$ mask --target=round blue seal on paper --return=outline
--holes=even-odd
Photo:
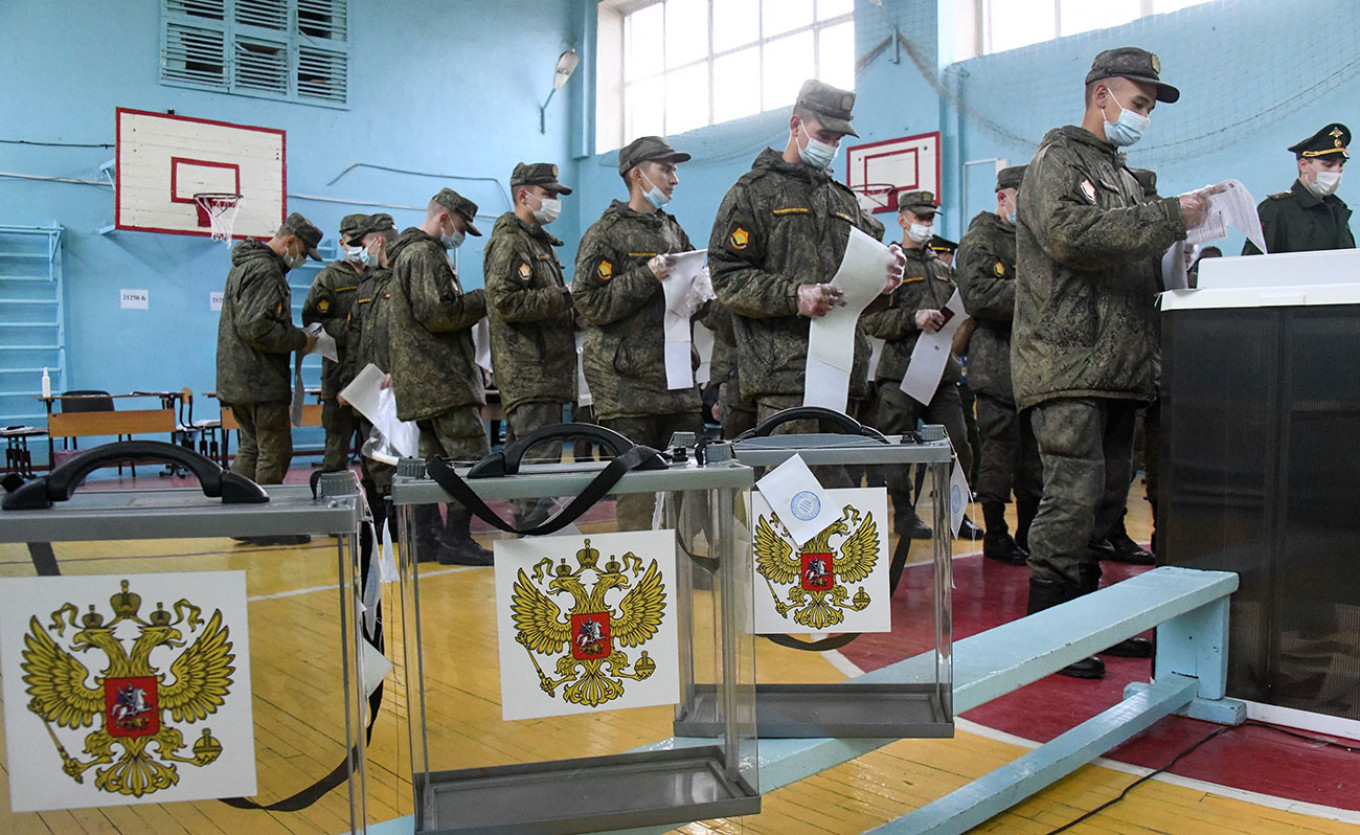
[[[962,489],[957,485],[951,486],[951,510],[956,511],[964,506]]]
[[[815,493],[808,491],[800,491],[790,501],[790,510],[794,517],[801,521],[809,521],[817,517],[820,512],[821,502]]]

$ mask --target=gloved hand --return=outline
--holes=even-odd
[[[658,254],[650,259],[646,264],[656,278],[660,280],[665,280],[670,276],[671,264],[669,257],[663,254]]]
[[[814,284],[802,285],[797,289],[798,309],[798,314],[812,318],[819,318],[829,312],[832,308],[846,305],[840,289],[824,283]]]

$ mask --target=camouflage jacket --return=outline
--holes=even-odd
[[[840,267],[851,225],[879,238],[883,229],[862,212],[852,191],[830,178],[830,172],[784,161],[780,152],[767,148],[758,155],[751,169],[726,193],[715,219],[708,250],[708,261],[714,287],[720,301],[733,312],[742,395],[750,401],[768,395],[799,395],[803,394],[810,320],[797,314],[797,290],[800,285],[829,281]],[[852,398],[865,396],[869,343],[858,327],[849,392]]]
[[[476,365],[471,329],[487,313],[483,291],[463,292],[443,244],[417,227],[405,230],[389,248],[389,261],[392,266],[387,313],[390,369],[399,420],[426,420],[456,408],[485,403],[485,392],[480,369]]]
[[[699,411],[700,399],[697,387],[669,391],[665,366],[664,293],[661,284],[646,264],[654,255],[693,250],[690,240],[673,216],[661,211],[643,215],[617,199],[583,237],[576,261],[572,301],[588,322],[583,347],[583,367],[594,402],[596,418],[607,419]]]
[[[924,309],[943,310],[955,290],[952,271],[928,246],[917,249],[903,249],[906,260],[902,284],[893,292],[886,309],[862,315],[861,322],[867,334],[886,340],[875,375],[878,381],[900,381],[908,368],[912,353],[921,334],[915,323],[915,312]],[[951,354],[941,377],[941,384],[956,384],[962,377],[960,361]]]
[[[1296,179],[1290,191],[1270,195],[1257,206],[1267,249],[1272,253],[1355,248],[1355,240],[1348,224],[1352,211],[1335,194],[1320,199]],[[1262,254],[1255,245],[1248,241],[1244,244],[1243,255]]]
[[[355,375],[370,363],[387,373],[390,369],[390,357],[388,341],[387,311],[391,300],[390,269],[372,267],[363,272],[347,321],[347,341],[348,349],[342,358],[343,362],[339,381],[341,389],[354,379]]]
[[[490,331],[493,374],[506,410],[521,402],[542,401],[565,403],[574,401],[576,377],[575,314],[555,248],[563,243],[541,227],[525,223],[509,211],[498,218],[482,256]]]
[[[739,368],[737,360],[734,327],[735,317],[728,308],[716,300],[709,305],[704,324],[713,331],[715,336],[710,366],[710,385],[717,385],[734,382],[739,383]]]
[[[216,364],[216,389],[219,400],[226,405],[281,401],[290,402],[292,389],[291,353],[304,347],[308,337],[291,321],[291,292],[285,277],[287,269],[283,261],[267,245],[252,238],[239,243],[232,251],[232,267],[226,281],[219,321]]]
[[[1159,322],[1155,305],[1158,282],[1156,266],[1163,252],[1186,233],[1177,197],[1142,202],[1143,191],[1114,147],[1082,128],[1071,125],[1049,131],[1028,168],[1018,212],[1016,305],[1012,336],[1012,375],[1016,406],[1022,409],[1058,397],[1103,397],[1151,400],[1155,396],[1159,371]]]
[[[304,302],[301,315],[304,326],[317,322],[322,323],[325,332],[335,339],[339,362],[322,358],[321,395],[322,400],[334,399],[344,384],[340,381],[347,348],[347,329],[350,310],[354,302],[362,273],[346,261],[335,261],[323,268],[315,279]]]
[[[1015,227],[993,212],[984,211],[975,216],[960,243],[956,259],[957,271],[955,279],[965,308],[976,323],[968,350],[968,384],[973,393],[986,395],[1010,403],[1014,402],[1010,363],[1011,335],[1015,304],[1016,248]]]

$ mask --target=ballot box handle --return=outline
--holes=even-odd
[[[471,479],[508,476],[518,474],[523,456],[532,448],[544,442],[585,440],[607,449],[613,458],[619,458],[636,445],[631,440],[620,433],[598,425],[581,423],[564,423],[542,427],[532,431],[503,448],[485,457],[470,469],[467,477]],[[642,469],[665,469],[665,462],[658,458]]]
[[[846,414],[829,408],[814,406],[801,406],[782,410],[767,418],[755,427],[740,434],[734,440],[739,441],[757,437],[767,437],[778,427],[789,422],[805,420],[816,420],[824,424],[831,424],[841,430],[841,434],[860,435],[882,442],[886,442],[885,436],[876,429],[865,425]]]
[[[54,502],[69,500],[86,476],[98,469],[132,461],[138,462],[149,461],[179,466],[196,477],[205,496],[212,498],[221,498],[224,504],[269,502],[269,497],[259,485],[242,475],[225,471],[212,460],[184,447],[164,442],[138,440],[101,445],[74,457],[44,476],[23,485],[6,496],[3,505],[4,510],[50,509]]]

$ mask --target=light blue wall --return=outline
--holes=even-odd
[[[505,187],[514,164],[522,159],[558,162],[571,182],[572,104],[578,97],[582,73],[555,96],[548,110],[546,135],[539,132],[539,104],[548,96],[558,55],[579,38],[582,0],[349,0],[352,24],[349,109],[334,109],[163,86],[158,81],[161,3],[156,0],[62,0],[58,2],[0,1],[0,79],[0,140],[113,144],[117,106],[284,129],[287,133],[289,210],[303,212],[333,239],[341,215],[377,209],[303,199],[300,195],[423,206],[441,186],[450,185],[479,203],[485,233],[509,206]],[[63,225],[68,334],[68,388],[212,390],[217,317],[208,307],[208,293],[222,288],[229,265],[228,248],[202,238],[131,232],[100,236],[94,231],[114,221],[112,188],[0,178],[0,225]],[[0,171],[93,180],[114,149],[0,145]],[[350,165],[359,162],[407,170],[499,179],[501,185],[358,169],[329,184]],[[465,285],[482,286],[480,249],[485,239],[470,238],[459,258]],[[150,310],[122,310],[117,303],[120,288],[149,290]],[[581,231],[570,213],[552,227],[568,244],[568,261]],[[423,220],[421,211],[392,211],[401,227]],[[199,400],[196,417],[214,416],[215,405]]]

